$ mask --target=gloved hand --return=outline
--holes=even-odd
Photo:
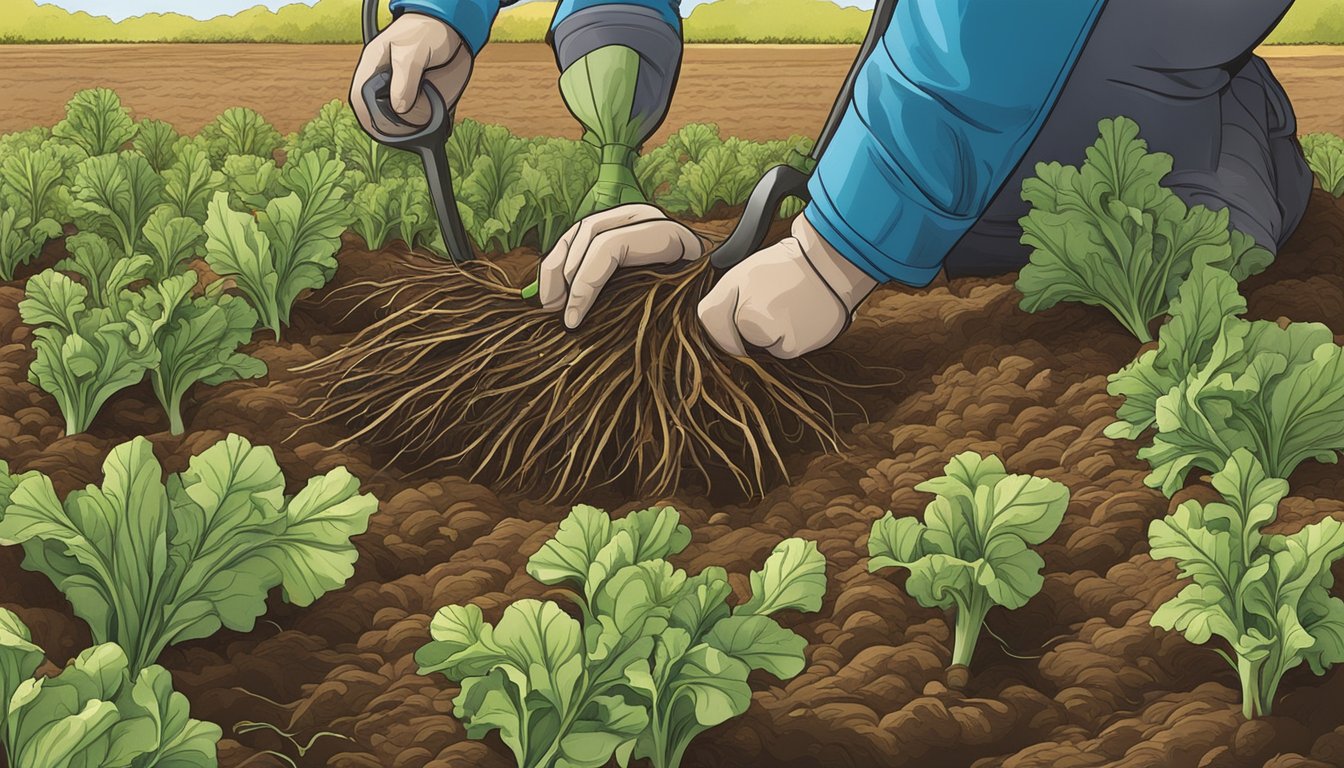
[[[407,12],[399,17],[364,48],[352,80],[350,103],[355,114],[366,130],[376,129],[391,135],[409,132],[371,114],[361,92],[364,84],[380,70],[391,68],[391,107],[408,122],[417,125],[426,125],[430,116],[430,105],[421,92],[422,83],[431,84],[442,96],[450,111],[463,93],[471,73],[474,58],[455,28],[429,15]]]
[[[592,308],[599,293],[618,268],[672,263],[684,259],[698,259],[704,254],[704,247],[698,237],[681,223],[671,220],[658,208],[645,204],[627,204],[588,216],[569,229],[541,263],[539,277],[539,298],[544,308],[556,311],[563,310],[563,321],[569,329],[577,328]]]
[[[877,284],[873,279],[835,252],[800,214],[793,223],[792,236],[752,255],[725,275],[698,305],[699,318],[713,341],[731,355],[746,355],[746,344],[762,348],[780,358],[793,358],[827,345],[847,327],[853,311]],[[687,228],[650,205],[625,205],[590,216],[571,228],[542,262],[540,273],[540,298],[545,308],[564,311],[565,326],[576,329],[591,309],[602,287],[620,267],[671,263],[683,259],[700,258],[705,251],[701,241]]]
[[[791,236],[748,257],[722,277],[698,306],[698,316],[712,340],[725,351],[736,356],[746,355],[748,345],[762,348],[778,358],[791,359],[823,347],[834,341],[849,324],[854,310],[874,288],[877,282],[834,250],[815,230],[802,214],[794,219]]]

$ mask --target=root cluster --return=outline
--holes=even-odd
[[[503,268],[482,259],[463,265],[410,259],[394,280],[350,283],[325,300],[351,303],[350,312],[373,312],[375,319],[342,350],[305,367],[317,387],[307,418],[346,426],[349,441],[371,442],[390,451],[389,463],[426,469],[445,464],[473,480],[556,499],[611,484],[646,497],[664,495],[697,475],[708,489],[727,480],[747,495],[760,495],[770,483],[787,476],[785,446],[838,449],[837,415],[858,410],[849,388],[809,360],[783,362],[764,355],[736,359],[719,351],[704,333],[694,312],[714,280],[706,260],[674,267],[625,270],[610,283],[580,330],[567,332],[557,314],[522,300]]]

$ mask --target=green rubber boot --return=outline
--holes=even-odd
[[[647,116],[634,113],[637,80],[641,63],[640,55],[628,46],[610,45],[592,51],[576,61],[560,75],[560,91],[570,111],[586,129],[585,140],[599,148],[600,164],[596,182],[585,197],[579,212],[580,217],[628,203],[645,203],[647,199],[639,185],[634,169],[638,148],[646,137],[649,121]]]

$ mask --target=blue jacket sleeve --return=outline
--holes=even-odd
[[[479,53],[488,40],[491,28],[500,9],[500,0],[392,0],[390,8],[394,15],[409,12],[419,13],[436,18],[448,24],[457,31],[474,55]]]
[[[1092,29],[1104,0],[899,0],[889,28],[857,76],[852,99],[808,186],[812,198],[806,218],[829,243],[876,280],[925,285],[936,277],[948,252],[979,218],[1020,161],[1045,120]]]

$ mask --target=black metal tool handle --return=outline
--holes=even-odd
[[[713,267],[720,270],[730,269],[760,248],[765,238],[783,199],[791,195],[808,200],[807,184],[809,175],[791,166],[781,165],[768,170],[757,184],[747,201],[745,210],[737,225],[728,239],[711,253],[710,260]]]
[[[370,112],[393,127],[410,129],[405,133],[386,133],[375,125],[365,128],[372,138],[382,144],[414,152],[420,157],[425,172],[432,204],[445,246],[451,259],[456,262],[471,260],[474,256],[462,222],[453,191],[445,144],[453,129],[453,113],[438,90],[426,81],[420,90],[430,106],[430,117],[425,125],[416,125],[407,121],[392,107],[390,94],[392,77],[390,70],[380,70],[362,86],[360,94]],[[379,0],[363,0],[362,33],[366,44],[379,34],[378,19]]]
[[[441,138],[446,139],[451,133],[451,120],[450,113],[442,96],[432,85],[425,83],[421,91],[429,104],[431,112],[428,122],[423,125],[416,125],[405,120],[391,105],[391,71],[379,70],[362,86],[361,94],[370,112],[393,126],[410,130],[406,133],[385,133],[375,126],[367,130],[374,139],[389,146],[411,148]]]
[[[810,175],[789,166],[778,166],[766,172],[751,193],[744,213],[729,238],[711,254],[711,263],[716,269],[724,270],[735,266],[761,247],[781,202],[790,195],[809,201],[807,186]],[[818,161],[831,141],[852,98],[859,72],[890,25],[897,0],[877,0],[867,33],[810,154],[811,160]]]

